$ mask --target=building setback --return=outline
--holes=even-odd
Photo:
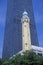
[[[4,38],[3,51],[2,57],[4,58],[8,58],[15,54],[21,50],[22,50],[22,25],[21,20],[22,14],[24,11],[25,9],[28,13],[28,15],[30,19],[30,28],[31,40],[31,44],[36,46],[40,45],[38,43],[38,41],[36,29],[34,17],[33,11],[32,0],[7,0],[7,9],[6,22],[5,29]]]

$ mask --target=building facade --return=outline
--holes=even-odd
[[[4,58],[8,58],[15,54],[21,50],[22,50],[22,25],[21,20],[22,14],[24,11],[25,9],[28,13],[28,15],[30,19],[30,28],[31,40],[31,44],[37,46],[39,45],[38,42],[37,34],[36,29],[34,17],[33,11],[32,0],[7,0],[7,11],[6,20],[5,31],[4,38],[3,51],[2,57]]]

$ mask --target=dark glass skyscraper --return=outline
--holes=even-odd
[[[3,52],[3,58],[8,58],[15,54],[21,50],[22,50],[22,25],[21,20],[22,14],[24,11],[25,9],[28,13],[29,18],[30,16],[30,28],[31,40],[31,44],[34,45],[38,46],[38,42],[36,29],[35,24],[33,11],[32,0],[7,0],[7,12],[6,21],[5,32],[4,39]]]

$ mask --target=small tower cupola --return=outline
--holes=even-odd
[[[23,16],[26,16],[24,15],[28,16],[28,14],[25,10],[23,13]]]
[[[21,18],[23,24],[25,22],[30,22],[30,19],[27,12],[25,10],[22,14],[22,20]]]

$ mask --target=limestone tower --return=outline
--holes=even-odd
[[[31,44],[30,31],[30,17],[29,19],[28,14],[25,10],[22,15],[21,21],[22,23],[22,47],[23,51],[28,50],[32,49],[31,48]]]

